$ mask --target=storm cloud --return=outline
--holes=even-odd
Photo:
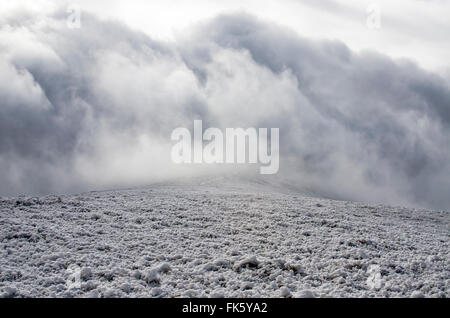
[[[448,80],[424,70],[409,60],[395,60],[372,51],[353,53],[343,42],[311,40],[290,30],[245,14],[222,15],[194,26],[179,35],[176,41],[159,42],[118,22],[102,20],[83,12],[82,28],[73,30],[67,27],[65,9],[49,14],[31,15],[21,11],[0,21],[0,195],[77,191],[142,184],[198,173],[189,167],[173,165],[170,161],[170,132],[178,126],[191,127],[193,119],[202,119],[205,126],[224,127],[280,127],[280,175],[266,177],[283,179],[320,195],[334,198],[450,209],[450,90]]]

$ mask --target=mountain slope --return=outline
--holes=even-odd
[[[448,297],[450,280],[449,253],[449,213],[442,212],[368,205],[357,203],[322,199],[299,195],[272,185],[220,179],[201,182],[166,183],[138,189],[96,192],[58,197],[50,196],[35,198],[4,198],[0,203],[0,294],[4,297],[50,296],[65,297],[176,297],[182,296],[229,297],[322,297],[331,296]]]

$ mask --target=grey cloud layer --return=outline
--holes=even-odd
[[[395,61],[373,52],[354,54],[343,43],[314,41],[272,24],[265,23],[246,15],[221,16],[192,29],[174,43],[158,43],[115,22],[102,22],[87,14],[83,14],[82,29],[70,31],[65,24],[65,12],[46,18],[44,26],[36,19],[5,21],[1,28],[0,61],[0,169],[3,180],[0,193],[70,191],[95,187],[121,186],[174,177],[180,173],[170,163],[170,132],[175,127],[192,125],[192,119],[204,119],[205,125],[221,127],[280,127],[280,176],[330,197],[450,209],[450,89],[447,81],[406,61]]]

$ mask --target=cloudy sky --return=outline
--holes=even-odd
[[[202,119],[209,127],[280,127],[280,173],[276,176],[328,197],[450,210],[450,61],[449,23],[450,2],[436,0],[366,1],[185,1],[80,1],[64,3],[60,1],[4,1],[0,3],[0,172],[1,176],[0,195],[36,194],[131,186],[200,173],[217,173],[221,168],[195,168],[173,165],[170,161],[170,133],[175,127],[192,125],[193,119]],[[74,9],[81,8],[80,28],[70,28],[70,19]]]
[[[445,0],[400,0],[392,1],[386,0],[372,1],[350,0],[226,0],[173,0],[169,1],[141,0],[124,1],[120,0],[87,0],[69,1],[62,5],[62,1],[26,1],[5,1],[0,5],[3,15],[25,5],[32,12],[50,12],[57,8],[78,5],[82,9],[93,13],[101,19],[115,19],[136,30],[140,30],[154,39],[165,41],[177,40],[177,35],[183,36],[184,31],[196,23],[200,23],[206,19],[211,19],[220,14],[246,12],[270,22],[287,27],[301,35],[312,38],[342,41],[354,51],[373,49],[396,58],[406,57],[414,60],[422,66],[430,70],[444,73],[449,71],[448,59],[450,48],[448,37],[450,30],[448,19],[450,12],[450,2]],[[368,28],[367,19],[379,7],[381,28]]]

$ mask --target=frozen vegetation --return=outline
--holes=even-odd
[[[76,195],[58,196],[2,198],[0,204],[0,296],[5,297],[344,297],[448,297],[450,287],[449,244],[449,212],[378,206],[304,196],[282,188],[263,184],[216,180],[205,183],[166,183],[140,189],[94,192]]]

